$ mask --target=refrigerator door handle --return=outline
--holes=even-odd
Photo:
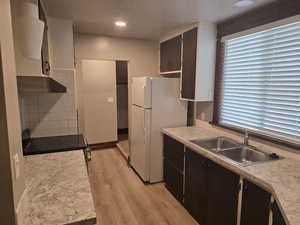
[[[145,145],[147,143],[146,139],[147,141],[147,130],[146,126],[147,128],[146,119],[146,114],[144,117],[144,129],[143,127],[144,131],[144,141]],[[145,89],[145,86],[144,87]]]

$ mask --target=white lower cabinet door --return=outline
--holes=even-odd
[[[150,119],[151,110],[142,108],[133,105],[132,110],[132,133],[131,140],[130,161],[131,165],[142,179],[146,182],[149,181],[149,167],[150,155],[149,153],[150,137],[149,133],[150,129]]]

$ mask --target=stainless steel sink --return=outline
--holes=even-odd
[[[219,154],[224,156],[232,160],[236,163],[243,166],[247,166],[252,165],[258,163],[281,159],[283,158],[279,156],[273,153],[274,154],[269,154],[261,151],[251,146],[240,146],[242,147],[230,149],[219,152]]]
[[[244,142],[247,144],[241,144],[229,138],[225,137],[215,137],[217,138],[203,139],[199,139],[191,140],[191,142],[199,146],[216,154],[221,155],[231,160],[235,163],[242,166],[247,166],[259,163],[277,160],[284,158],[273,153],[266,153],[259,150],[252,146],[248,145],[248,141]]]
[[[203,139],[199,139],[191,140],[191,142],[201,147],[210,151],[217,152],[219,152],[225,150],[236,148],[240,146],[240,144],[229,138],[225,137],[216,137],[218,138]]]

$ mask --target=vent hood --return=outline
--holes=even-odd
[[[18,88],[19,92],[24,93],[66,93],[67,89],[66,87],[55,80],[48,76],[43,75],[41,76],[17,76],[17,80]]]
[[[21,5],[21,14],[18,20],[18,30],[20,31],[19,36],[19,42],[21,50],[24,56],[31,59],[37,60],[41,60],[41,48],[42,46],[44,29],[45,25],[43,21],[39,20],[39,10],[37,5],[33,3],[27,2]]]

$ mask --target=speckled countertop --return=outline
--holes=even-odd
[[[18,219],[22,225],[63,225],[77,223],[75,224],[96,224],[96,215],[84,156],[83,151],[71,151],[65,152],[27,156],[25,158],[26,189],[22,199],[21,207],[18,211]]]
[[[272,193],[279,206],[288,225],[300,225],[300,155],[295,152],[282,151],[278,146],[271,146],[265,143],[258,142],[250,139],[250,144],[266,152],[274,152],[285,157],[285,159],[281,160],[263,163],[245,167],[237,165],[230,160],[206,150],[190,142],[190,140],[201,138],[208,138],[220,136],[226,136],[240,142],[243,142],[243,137],[234,132],[232,132],[226,129],[220,128],[203,123],[200,127],[184,127],[163,129],[163,133],[164,133],[184,144],[188,147],[225,167],[258,184]]]

